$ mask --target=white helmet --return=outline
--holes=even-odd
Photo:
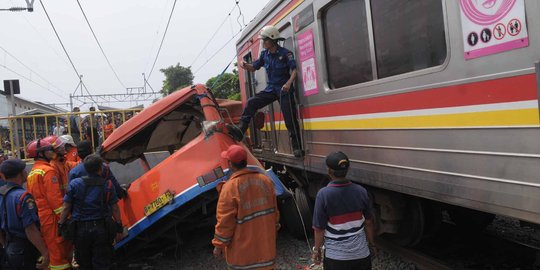
[[[259,35],[260,38],[263,39],[270,38],[268,39],[277,40],[282,40],[282,38],[280,36],[279,30],[274,26],[270,25],[266,25],[268,26],[263,27]]]
[[[70,135],[64,135],[60,136],[60,138],[64,144],[69,144],[73,146],[74,147],[76,147],[76,144],[75,144],[72,136]]]

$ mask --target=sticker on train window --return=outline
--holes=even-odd
[[[464,41],[464,56],[467,60],[502,52],[529,46],[529,40],[526,23],[525,0],[460,0],[463,39]]]

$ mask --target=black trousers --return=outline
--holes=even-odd
[[[323,265],[325,270],[371,270],[371,256],[362,259],[354,260],[344,260],[344,261],[325,258],[324,259]]]
[[[111,266],[113,255],[113,248],[112,241],[109,237],[103,220],[98,220],[100,221],[77,222],[77,226],[76,235],[74,243],[75,247],[75,257],[79,265],[81,270],[91,269],[108,270]]]
[[[300,149],[301,147],[299,134],[299,124],[297,119],[296,104],[294,98],[294,90],[292,87],[288,92],[280,91],[277,93],[276,91],[270,92],[261,91],[254,96],[248,99],[246,106],[241,117],[241,121],[247,125],[258,110],[268,105],[277,100],[280,104],[281,109],[291,142],[294,149]]]
[[[32,244],[29,240],[20,238],[13,238],[8,241],[6,249],[5,249],[7,261],[9,268],[15,270],[32,270],[36,269],[36,264],[39,257],[39,252]]]

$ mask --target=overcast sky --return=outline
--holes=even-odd
[[[78,79],[54,34],[52,29],[38,0],[34,4],[34,12],[0,12],[0,47],[5,49],[38,74],[33,73],[6,53],[0,49],[0,80],[11,79],[21,79],[21,97],[46,103],[62,103],[69,102],[69,93],[73,93],[78,83]],[[142,72],[149,74],[153,62],[174,0],[79,0],[101,44],[119,77],[126,87],[136,87],[143,86]],[[179,63],[184,66],[192,65],[193,72],[199,69],[211,56],[240,30],[240,26],[237,22],[238,9],[234,10],[212,42],[196,62],[196,57],[215,31],[235,6],[235,0],[177,0],[176,8],[158,61],[149,82],[157,92],[161,88],[164,77],[158,69]],[[75,0],[42,0],[66,48],[89,90],[94,94],[121,93],[126,91],[118,81],[109,67],[94,39]],[[234,56],[237,37],[195,74],[195,83],[205,83],[208,78],[218,75]],[[268,0],[239,0],[246,25],[263,8]],[[13,6],[26,6],[25,0],[0,0],[0,8],[9,8]],[[7,70],[4,65],[43,86],[41,87]],[[110,105],[108,106],[127,107],[132,104]],[[47,88],[57,94],[52,93],[43,88]]]

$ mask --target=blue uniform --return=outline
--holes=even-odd
[[[115,190],[117,193],[117,197],[122,197],[119,192],[121,192],[122,188],[107,164],[103,163],[103,171],[101,177],[102,177],[108,180],[111,180]],[[77,178],[81,178],[88,175],[88,174],[82,162],[77,165],[77,166],[70,170],[68,178],[69,183],[70,182]]]
[[[76,178],[69,182],[68,190],[64,198],[64,202],[72,203],[72,219],[78,221],[86,221],[99,220],[111,216],[111,211],[110,206],[118,202],[118,198],[115,191],[115,188],[111,180],[107,180],[104,187],[94,186],[85,187],[85,181],[81,178]],[[106,205],[102,205],[103,201]],[[85,188],[86,190],[86,197],[85,194]]]
[[[90,174],[88,179],[84,178],[76,178],[70,181],[64,201],[72,204],[72,220],[76,221],[76,233],[74,242],[75,248],[75,256],[80,265],[80,269],[99,269],[106,270],[110,269],[113,253],[111,233],[107,225],[107,221],[112,217],[111,206],[117,203],[118,199],[112,181],[99,176]]]
[[[267,87],[265,88],[265,92],[272,92],[274,91],[279,93],[284,84],[289,80],[291,71],[296,69],[296,64],[293,53],[287,49],[279,46],[275,53],[272,53],[268,50],[263,50],[260,55],[258,59],[252,63],[253,67],[257,70],[264,66],[266,70],[267,78]]]
[[[0,213],[1,221],[0,225],[6,236],[7,245],[2,255],[7,257],[8,265],[13,269],[35,269],[35,265],[39,254],[37,250],[27,238],[25,228],[34,224],[39,228],[39,219],[36,205],[32,196],[22,187],[13,183],[9,182],[1,187],[0,202]],[[6,194],[4,197],[2,194]]]
[[[39,221],[37,209],[34,199],[31,194],[30,194],[22,187],[12,183],[7,183],[6,187],[13,187],[13,189],[7,194],[5,199],[0,195],[1,200],[0,203],[0,216],[2,217],[7,216],[7,220],[1,219],[1,229],[7,233],[8,237],[13,236],[20,238],[26,239],[25,228],[33,224],[39,225]],[[7,209],[7,213],[3,212]],[[6,204],[4,207],[4,201]]]
[[[292,84],[288,92],[282,91],[282,88],[290,78],[290,72],[296,69],[296,63],[292,52],[282,47],[278,46],[277,50],[274,54],[267,50],[262,51],[259,58],[252,63],[253,68],[258,69],[265,66],[267,77],[267,85],[265,89],[249,99],[241,117],[241,126],[245,129],[241,131],[244,132],[252,118],[258,110],[277,100],[280,102],[281,109],[288,132],[291,139],[292,146],[294,150],[300,150],[301,146],[299,134],[299,126],[296,113],[296,106],[294,96],[294,88]]]

